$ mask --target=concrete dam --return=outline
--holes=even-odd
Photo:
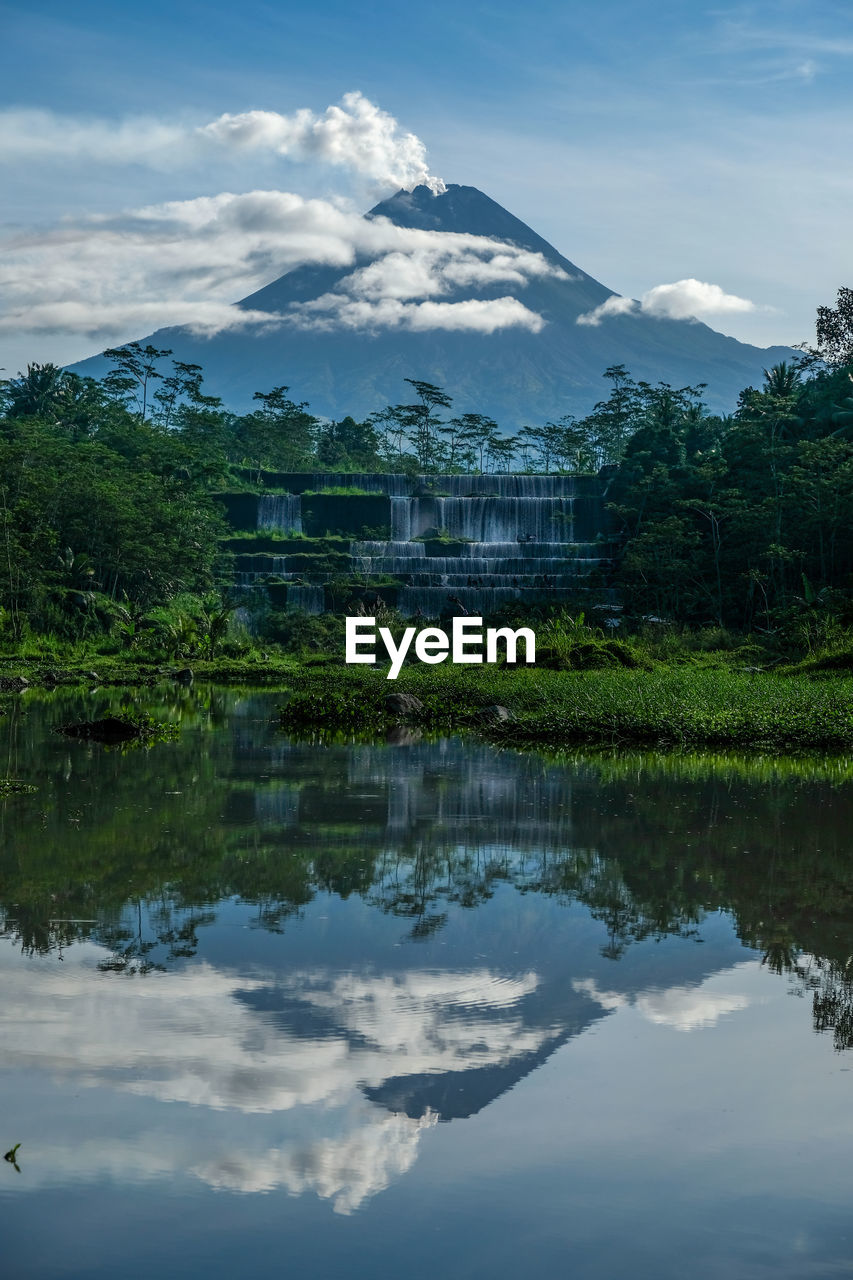
[[[242,590],[267,598],[274,607],[301,608],[308,612],[341,611],[379,597],[408,617],[436,618],[461,613],[487,615],[509,604],[534,605],[575,601],[593,585],[601,589],[608,562],[607,476],[480,475],[408,476],[397,474],[273,473],[264,477],[268,491],[221,494],[234,535],[227,542],[234,555],[235,581]]]

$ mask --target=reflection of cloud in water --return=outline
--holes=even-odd
[[[429,1111],[418,1119],[385,1113],[365,1102],[340,1112],[334,1110],[326,1120],[338,1130],[331,1136],[312,1137],[315,1128],[322,1130],[324,1119],[308,1112],[309,1133],[288,1133],[272,1142],[267,1127],[248,1128],[244,1119],[237,1129],[228,1126],[226,1116],[212,1114],[206,1126],[173,1124],[166,1128],[130,1128],[125,1121],[121,1140],[108,1135],[75,1139],[58,1137],[56,1129],[38,1142],[37,1157],[30,1145],[26,1186],[13,1184],[12,1190],[106,1178],[125,1184],[191,1175],[212,1188],[242,1193],[263,1193],[282,1189],[294,1197],[310,1191],[333,1202],[334,1211],[346,1215],[406,1173],[416,1161],[421,1135],[436,1123],[438,1114]]]
[[[396,1077],[500,1066],[539,1049],[555,1032],[524,1025],[519,1004],[538,987],[535,973],[510,978],[485,968],[462,972],[418,971],[396,974],[310,972],[288,976],[284,982],[259,972],[250,978],[200,963],[179,971],[120,978],[93,970],[106,953],[92,943],[69,950],[63,964],[24,962],[0,948],[0,1019],[4,1028],[4,1068],[115,1090],[163,1102],[201,1105],[215,1112],[292,1116],[271,1148],[269,1129],[252,1125],[235,1144],[227,1118],[188,1122],[194,1135],[172,1135],[145,1159],[146,1143],[132,1138],[119,1149],[86,1142],[91,1175],[158,1176],[161,1164],[193,1172],[211,1185],[253,1191],[282,1187],[294,1194],[311,1189],[345,1213],[390,1183],[413,1164],[421,1133],[438,1119],[429,1109],[420,1118],[393,1114],[369,1102],[362,1091]],[[82,1150],[54,1150],[52,1176],[74,1167],[80,1176]],[[302,1036],[288,1026],[288,1015],[301,1009],[310,1013],[312,1030]]]
[[[484,970],[463,973],[418,971],[390,976],[343,974],[330,980],[324,975],[309,974],[293,981],[301,999],[332,1015],[336,1024],[363,1038],[386,1054],[396,1054],[392,1075],[411,1074],[433,1070],[458,1070],[503,1063],[520,1054],[537,1050],[546,1038],[545,1031],[524,1029],[518,1017],[496,1020],[483,1017],[482,1010],[509,1010],[537,988],[535,973],[509,978]]]
[[[685,1032],[712,1027],[727,1014],[745,1009],[750,1005],[750,997],[739,993],[717,993],[704,989],[704,984],[696,987],[679,986],[663,989],[653,989],[635,994],[601,991],[593,979],[573,981],[573,989],[580,994],[587,995],[608,1012],[633,1006],[647,1021]]]
[[[462,1070],[500,1064],[541,1047],[548,1030],[524,1027],[514,1007],[538,985],[534,974],[509,979],[486,969],[464,973],[416,972],[392,976],[312,973],[293,976],[284,985],[265,977],[246,978],[202,963],[181,971],[122,980],[93,972],[83,959],[103,952],[90,945],[73,949],[61,968],[24,965],[5,966],[0,1006],[6,1041],[4,1056],[8,1067],[46,1069],[55,1074],[75,1073],[83,1084],[104,1084],[161,1099],[252,1112],[280,1111],[311,1104],[337,1105],[358,1084],[378,1086],[391,1076]],[[326,1015],[332,1034],[298,1035],[267,1013],[252,1008],[243,997],[259,991],[281,994],[281,1004],[306,1003]]]
[[[420,1135],[437,1121],[437,1114],[429,1111],[417,1121],[403,1115],[370,1116],[362,1126],[336,1138],[324,1139],[304,1148],[271,1149],[255,1156],[238,1151],[214,1162],[197,1166],[194,1172],[211,1186],[245,1192],[262,1192],[282,1187],[294,1195],[313,1190],[320,1198],[333,1200],[336,1213],[349,1213],[408,1171],[415,1162]]]

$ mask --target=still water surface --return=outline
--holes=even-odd
[[[127,753],[61,738],[54,725],[108,710],[108,696],[21,698],[0,723],[1,772],[36,783],[36,794],[0,801],[0,1150],[20,1141],[19,1170],[0,1161],[0,1249],[4,1274],[23,1278],[217,1277],[274,1272],[310,1278],[487,1277],[831,1277],[853,1273],[853,786],[827,777],[683,758],[552,761],[456,740],[325,746],[291,742],[275,730],[275,696],[200,690],[157,712],[182,719],[181,740]]]

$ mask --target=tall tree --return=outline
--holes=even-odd
[[[427,472],[435,470],[440,459],[441,449],[440,429],[443,423],[436,410],[450,408],[453,399],[437,385],[415,379],[403,379],[412,386],[418,397],[418,404],[403,407],[409,414],[409,436],[420,466]]]
[[[853,289],[840,286],[835,307],[819,306],[817,310],[816,332],[817,342],[813,352],[828,366],[835,368],[853,364]]]
[[[310,414],[306,403],[296,403],[289,398],[287,386],[281,385],[268,392],[256,392],[252,398],[260,404],[255,411],[238,420],[236,427],[236,439],[243,456],[257,473],[259,480],[263,470],[300,470],[313,463],[315,440],[318,425],[317,420]]]
[[[171,349],[159,349],[150,344],[143,346],[136,341],[117,348],[109,348],[104,351],[104,357],[113,362],[113,369],[102,381],[105,388],[115,399],[126,405],[133,401],[140,421],[146,422],[151,385],[164,377],[158,368],[159,362],[172,354]]]

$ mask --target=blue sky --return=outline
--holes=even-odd
[[[318,115],[356,89],[425,143],[431,172],[449,181],[476,185],[530,224],[578,265],[621,294],[639,297],[661,284],[695,278],[755,305],[703,318],[725,332],[762,344],[810,339],[816,305],[832,301],[839,285],[853,283],[850,212],[853,207],[853,16],[849,5],[828,0],[791,0],[698,8],[688,3],[605,0],[594,3],[427,3],[418,8],[388,3],[164,3],[130,6],[86,0],[73,6],[40,1],[4,11],[0,125],[13,152],[3,156],[6,233],[15,237],[12,258],[43,276],[61,274],[55,257],[40,258],[39,236],[54,234],[68,220],[263,188],[364,208],[394,188],[374,175],[255,150],[199,157],[166,143],[160,156],[128,154],[96,140],[120,126],[193,130],[223,115],[260,110],[288,116],[303,107]],[[104,345],[60,312],[53,330],[0,332],[0,363],[12,373],[26,358],[72,360]],[[62,138],[83,126],[100,130],[94,143],[65,155]],[[220,297],[233,300],[248,292],[237,272],[220,286]],[[127,270],[107,246],[103,259],[104,277]],[[14,287],[26,288],[26,270],[15,267]],[[140,322],[115,310],[115,325]],[[116,342],[140,331],[110,332]],[[84,297],[93,308],[104,293]]]

